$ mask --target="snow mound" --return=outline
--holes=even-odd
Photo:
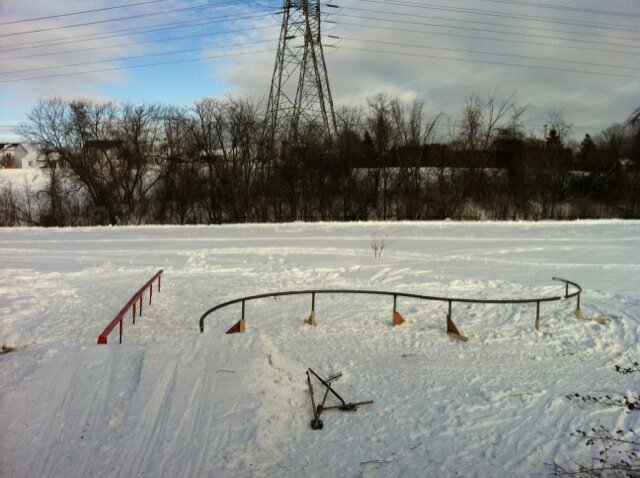
[[[0,343],[17,349],[0,357],[0,474],[15,477],[50,476],[252,476],[546,476],[552,461],[566,464],[585,455],[583,443],[568,436],[571,430],[595,425],[639,427],[637,414],[620,418],[616,410],[571,404],[565,397],[568,393],[605,393],[633,388],[628,379],[613,372],[613,366],[640,356],[640,300],[636,289],[640,279],[640,222],[604,222],[491,224],[424,223],[308,224],[210,227],[146,227],[58,229],[5,229],[0,239]],[[247,332],[228,336],[223,333],[240,318],[240,304],[216,312],[207,319],[205,333],[198,332],[199,315],[217,303],[250,294],[301,288],[361,288],[480,298],[512,298],[563,294],[564,287],[549,280],[556,274],[577,281],[585,288],[581,306],[584,318],[601,318],[605,321],[575,320],[575,300],[541,304],[542,334],[535,331],[535,306],[453,304],[453,319],[470,342],[453,341],[445,332],[446,304],[399,298],[398,309],[408,322],[399,327],[391,327],[392,298],[333,294],[316,296],[317,328],[303,324],[311,309],[309,296],[268,299],[246,303]],[[353,412],[327,411],[322,432],[310,430],[311,409],[305,372],[309,366],[323,376],[343,372],[335,387],[347,401],[375,400],[374,404]],[[160,268],[164,269],[162,288],[134,325],[125,323],[123,344],[95,345],[97,335],[137,288]],[[382,258],[376,260],[368,246],[373,232],[390,237]]]

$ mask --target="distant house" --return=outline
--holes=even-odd
[[[60,168],[64,167],[64,161],[60,157],[60,153],[53,151],[39,151],[34,151],[35,161],[35,167],[42,169],[53,169]]]
[[[27,149],[20,143],[0,143],[0,165],[5,168],[13,169],[27,167],[23,165],[23,160],[28,154]]]
[[[40,153],[35,149],[29,149],[27,155],[22,158],[22,168],[35,168],[39,167],[39,161],[41,157]]]

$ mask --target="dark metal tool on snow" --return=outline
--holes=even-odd
[[[313,430],[323,429],[323,422],[320,418],[321,413],[327,410],[331,410],[356,411],[359,405],[373,404],[373,400],[347,403],[333,388],[331,384],[341,378],[342,373],[336,374],[324,379],[315,372],[310,367],[307,372],[307,380],[309,388],[314,418],[311,421],[311,426]],[[311,373],[326,389],[321,403],[316,406],[311,378]],[[335,397],[340,401],[340,405],[328,406],[324,406],[330,392]]]

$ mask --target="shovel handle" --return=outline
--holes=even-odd
[[[368,400],[366,401],[351,403],[347,403],[343,405],[339,405],[327,407],[323,407],[322,409],[323,411],[328,410],[334,409],[351,410],[358,406],[363,405],[372,404],[375,402],[372,400]]]
[[[316,408],[313,391],[313,389],[308,371],[307,374],[307,378],[310,394],[312,406],[313,413],[314,415],[314,419],[317,420],[318,418],[318,414]]]

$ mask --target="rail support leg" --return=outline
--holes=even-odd
[[[452,302],[449,300],[447,319],[446,323],[447,327],[446,331],[449,336],[455,339],[467,342],[468,338],[462,334],[461,334],[459,330],[455,324],[452,319]]]
[[[239,321],[226,332],[226,334],[243,333],[245,332],[245,319],[242,319]]]
[[[306,322],[310,325],[316,327],[317,325],[315,309],[315,293],[312,293],[312,303],[311,312],[309,317]]]
[[[535,325],[536,331],[540,332],[540,302],[536,302],[536,320]],[[542,332],[544,338],[545,337],[553,337],[553,334],[548,332]]]
[[[578,319],[578,320],[582,319],[582,314],[580,306],[580,294],[579,294],[575,297],[577,297],[577,302],[575,314],[576,319]]]
[[[132,306],[132,321],[133,325],[135,325],[136,311],[136,302],[134,302]]]
[[[393,305],[392,324],[393,326],[397,326],[401,325],[406,322],[405,321],[405,320],[399,312],[397,312],[397,296],[395,295],[393,296],[394,300]]]
[[[119,341],[120,345],[122,343],[123,327],[123,318],[121,315],[119,323]]]
[[[242,313],[241,320],[239,321],[226,332],[226,334],[243,333],[245,332],[245,301],[242,301]]]
[[[317,327],[316,315],[315,310],[312,310],[306,322],[307,322],[308,325],[315,327]]]
[[[153,284],[150,284],[149,295],[149,305],[151,304],[153,291]]]
[[[141,317],[142,313],[142,296],[141,294],[139,301],[139,317]]]

